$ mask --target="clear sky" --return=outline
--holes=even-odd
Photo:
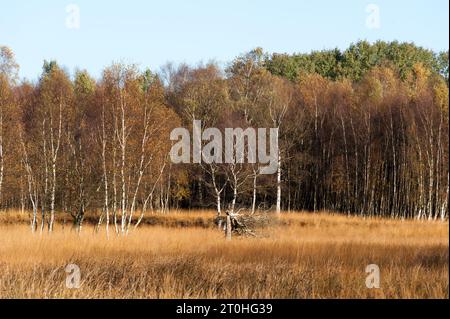
[[[259,46],[269,52],[306,52],[337,47],[343,49],[359,39],[412,41],[421,46],[438,51],[447,50],[449,46],[449,0],[277,0],[247,0],[190,0],[141,1],[137,0],[120,1],[108,0],[0,0],[0,45],[6,45],[12,48],[21,67],[19,76],[34,80],[40,75],[43,59],[55,59],[72,73],[76,67],[86,69],[97,78],[102,69],[114,61],[133,63],[156,70],[167,61],[194,63],[213,59],[220,63],[228,62],[238,55]],[[77,24],[76,13],[69,4],[75,4],[79,10],[79,24]]]

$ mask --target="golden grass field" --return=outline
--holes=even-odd
[[[366,219],[328,214],[297,213],[283,214],[275,225],[261,231],[263,238],[235,238],[227,243],[222,232],[209,223],[214,217],[214,212],[186,212],[154,216],[160,221],[152,226],[144,225],[125,237],[112,236],[108,241],[103,230],[96,234],[91,226],[85,226],[79,235],[68,226],[56,225],[53,234],[32,234],[24,216],[4,212],[0,218],[0,298],[449,298],[449,222],[437,222]],[[381,288],[368,290],[365,283],[367,274],[364,270],[368,264],[378,264],[381,272]],[[76,263],[81,268],[81,288],[67,289],[65,266]]]

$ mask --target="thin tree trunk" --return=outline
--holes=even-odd
[[[281,213],[281,171],[281,154],[278,154],[277,174],[277,189],[276,208],[276,213],[279,214]]]
[[[232,231],[231,218],[229,214],[227,214],[226,219],[226,240],[229,241],[232,239]]]
[[[254,214],[256,209],[256,204],[257,190],[256,185],[257,187],[257,172],[258,171],[254,170],[253,179],[253,188],[252,205],[251,214]]]

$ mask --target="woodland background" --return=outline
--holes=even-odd
[[[409,43],[359,41],[343,51],[337,49],[312,52],[308,54],[269,54],[258,48],[238,57],[223,68],[212,62],[195,66],[166,64],[158,72],[139,70],[138,66],[115,63],[105,69],[101,78],[95,79],[84,69],[71,74],[54,61],[45,61],[39,80],[33,83],[18,79],[18,67],[11,49],[0,45],[0,208],[29,211],[33,231],[40,227],[52,231],[56,214],[66,213],[73,217],[74,225],[80,226],[87,215],[96,212],[104,223],[120,233],[139,223],[146,212],[200,208],[217,210],[247,208],[252,211],[273,209],[277,211],[303,210],[312,211],[329,210],[353,215],[446,220],[448,216],[449,176],[448,52],[436,53]],[[173,165],[168,156],[172,143],[168,136],[174,127],[191,128],[193,119],[202,120],[204,127],[278,127],[280,131],[280,169],[275,175],[258,175],[256,166],[251,164],[233,165]]]

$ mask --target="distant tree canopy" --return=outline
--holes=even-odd
[[[21,208],[33,211],[31,225],[33,230],[47,226],[50,232],[56,214],[63,212],[71,215],[76,226],[80,229],[85,215],[98,210],[100,216],[99,225],[103,222],[117,233],[126,233],[139,224],[146,211],[176,208],[216,208],[219,214],[225,209],[307,210],[330,210],[350,214],[404,218],[448,219],[449,190],[449,127],[448,52],[436,53],[408,43],[360,41],[343,52],[336,49],[304,54],[266,54],[260,47],[238,56],[223,70],[214,63],[194,66],[166,64],[159,73],[148,69],[141,71],[134,65],[114,64],[104,69],[100,79],[93,79],[86,70],[78,70],[72,76],[54,61],[45,61],[37,83],[17,82],[18,67],[11,49],[0,46],[0,204],[2,208]],[[172,129],[180,126],[190,129],[195,120],[202,121],[202,129],[211,127],[222,132],[227,128],[279,128],[279,151],[276,175],[260,175],[256,163],[221,164],[205,163],[201,165],[172,163],[168,155],[173,142],[169,137]]]
[[[328,79],[335,80],[347,78],[353,81],[359,81],[368,71],[377,66],[388,66],[397,72],[403,80],[411,73],[415,64],[420,63],[425,67],[443,76],[448,83],[448,52],[437,53],[417,46],[412,43],[400,43],[396,41],[390,42],[379,41],[372,44],[366,41],[358,41],[343,52],[337,49],[318,51],[314,51],[308,54],[291,54],[293,55],[275,53],[265,57],[264,65],[273,74],[285,77],[293,81],[297,81],[298,77],[304,74],[316,73]]]

